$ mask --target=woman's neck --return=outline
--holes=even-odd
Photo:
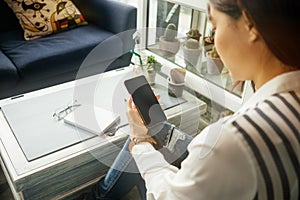
[[[285,65],[278,60],[274,58],[273,62],[269,60],[268,64],[263,66],[262,66],[253,79],[253,81],[255,85],[256,90],[258,89],[267,82],[279,75],[289,72],[299,70],[298,68],[292,67]]]

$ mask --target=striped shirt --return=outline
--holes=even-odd
[[[155,199],[277,199],[299,199],[299,190],[300,130],[300,70],[283,74],[274,78],[262,86],[240,110],[231,117],[222,119],[206,128],[197,136],[193,140],[188,147],[189,155],[183,162],[180,169],[170,165],[166,162],[161,154],[154,150],[151,145],[144,143],[135,146],[132,152],[142,176],[145,180],[148,194]]]

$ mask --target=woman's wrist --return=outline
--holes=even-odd
[[[151,137],[146,137],[140,138],[136,137],[132,137],[129,145],[129,151],[131,152],[133,147],[138,144],[143,142],[147,142],[151,144],[152,145],[156,144],[156,141]]]

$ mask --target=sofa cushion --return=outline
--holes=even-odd
[[[18,21],[18,20],[13,12],[4,1],[1,0],[0,3],[0,19],[6,20],[5,21],[1,23],[0,29],[1,33],[3,31],[8,31],[12,30],[21,29],[21,27]]]
[[[14,12],[19,20],[19,22],[24,30],[24,37],[26,40],[30,40],[34,39],[50,34],[63,31],[79,26],[87,24],[83,16],[76,6],[75,6],[71,0],[53,1],[54,0],[34,1],[25,0],[20,2],[13,0],[4,0],[8,5]]]
[[[19,78],[19,76],[17,70],[11,61],[7,58],[5,54],[0,50],[0,89],[12,87],[16,84]]]
[[[8,55],[17,68],[22,79],[26,80],[36,80],[50,77],[69,72],[77,71],[87,55],[98,45],[101,43],[107,45],[98,48],[101,52],[97,53],[96,56],[89,56],[91,57],[90,61],[85,61],[86,65],[93,65],[99,61],[91,61],[91,59],[106,59],[111,55],[111,57],[120,57],[120,52],[116,53],[115,50],[122,49],[123,47],[122,41],[117,39],[115,35],[92,24],[89,25],[76,28],[72,30],[51,35],[34,40],[27,41],[23,40],[21,31],[5,32],[0,33],[0,47],[5,54]],[[118,54],[116,56],[110,54]],[[108,38],[114,38],[111,40]]]

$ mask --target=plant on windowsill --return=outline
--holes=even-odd
[[[159,37],[159,48],[165,56],[173,56],[179,51],[180,45],[179,39],[176,37],[177,33],[177,29],[175,24],[171,23],[169,24],[168,24],[165,30],[164,35]]]
[[[174,68],[170,70],[170,81],[176,84],[183,84],[185,82],[186,70],[185,68],[177,67],[178,68]]]
[[[224,67],[224,65],[219,55],[215,46],[214,47],[213,45],[212,50],[208,51],[206,55],[207,63],[207,73],[212,75],[216,75],[220,74],[222,70]]]
[[[167,80],[168,80],[168,94],[171,96],[176,97],[180,97],[182,96],[185,84],[186,69],[184,68],[172,68],[170,71],[170,75]]]
[[[147,62],[146,60],[147,66],[146,70],[147,70],[148,81],[150,85],[154,85],[155,84],[155,80],[156,74],[157,73],[161,71],[162,64],[156,60],[156,58],[153,55],[147,56]]]
[[[208,36],[205,36],[203,39],[203,44],[205,51],[209,51],[213,48],[214,44],[214,39],[215,31],[212,29],[211,29]]]
[[[188,38],[183,46],[183,48],[184,60],[186,65],[196,67],[198,62],[201,55],[202,49],[198,40],[190,38],[189,40]]]
[[[187,39],[191,39],[190,38],[197,40],[199,43],[201,35],[198,29],[194,29],[192,28],[186,33]]]

